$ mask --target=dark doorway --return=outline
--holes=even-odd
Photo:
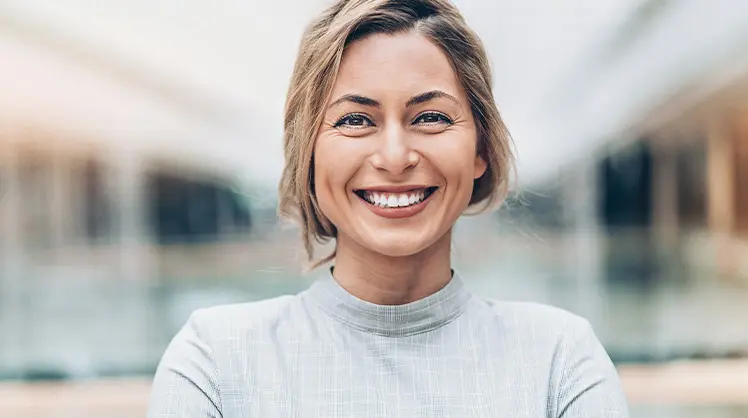
[[[651,235],[651,229],[653,217],[652,208],[652,153],[646,141],[640,141],[625,149],[610,155],[602,160],[600,167],[601,174],[600,195],[600,211],[601,221],[607,234],[607,244],[605,262],[606,276],[611,283],[624,282],[628,285],[649,285],[657,275],[657,259]]]

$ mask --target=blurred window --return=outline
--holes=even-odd
[[[640,142],[628,149],[607,157],[601,162],[602,180],[601,200],[603,223],[609,227],[648,227],[651,223],[652,215],[651,200],[652,168],[651,153],[646,142]]]
[[[233,192],[230,187],[211,181],[190,179],[163,173],[149,175],[149,202],[148,223],[159,243],[195,242],[200,241],[214,241],[220,239],[224,234],[245,233],[250,230],[250,215],[247,205],[243,204],[239,195]]]

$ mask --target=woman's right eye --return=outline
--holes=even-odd
[[[360,129],[369,127],[374,126],[373,122],[369,118],[364,115],[360,114],[349,114],[341,118],[335,125],[335,127],[343,127],[355,129]]]

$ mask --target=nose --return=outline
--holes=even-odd
[[[420,157],[416,151],[412,148],[406,131],[399,126],[391,126],[383,132],[381,139],[376,152],[372,155],[371,160],[372,165],[379,170],[386,171],[393,174],[401,174],[410,169],[418,165]]]

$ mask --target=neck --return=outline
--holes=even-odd
[[[344,236],[338,236],[334,272],[335,280],[347,291],[358,298],[378,305],[399,305],[419,300],[435,293],[447,285],[452,276],[450,260],[451,230],[430,247],[416,254],[402,257],[392,257],[371,251]]]

